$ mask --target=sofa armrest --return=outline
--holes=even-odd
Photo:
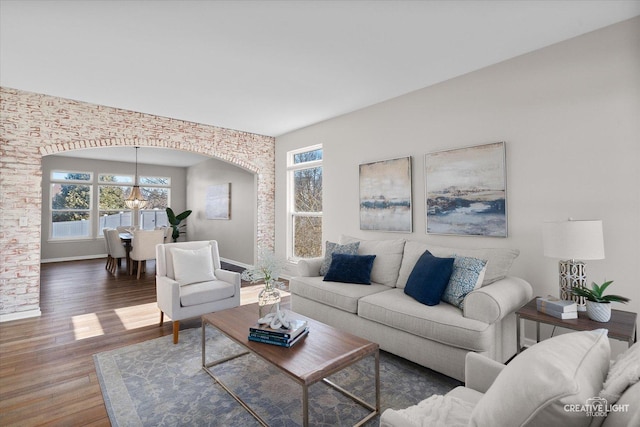
[[[476,320],[491,324],[501,320],[510,313],[514,312],[528,302],[532,297],[533,291],[531,285],[523,279],[511,276],[508,276],[500,280],[471,292],[464,298],[464,316]]]
[[[504,369],[505,365],[500,363],[480,354],[472,352],[466,354],[465,363],[465,385],[466,387],[482,393],[486,392],[492,384],[500,372]]]
[[[161,311],[165,313],[173,319],[180,307],[180,287],[178,282],[166,276],[156,276],[156,284],[157,304]]]
[[[299,275],[305,277],[312,277],[320,275],[320,269],[322,265],[324,258],[322,257],[317,257],[315,258],[311,258],[303,259],[299,260],[297,266]]]

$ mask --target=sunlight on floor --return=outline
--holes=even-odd
[[[114,310],[115,314],[117,315],[125,329],[128,330],[151,325],[159,323],[160,310],[159,310],[156,302],[145,304],[120,308]]]
[[[71,317],[74,330],[75,340],[80,340],[97,336],[104,335],[104,331],[100,321],[96,313],[90,313]]]
[[[108,311],[96,313],[90,313],[74,316],[72,318],[75,340],[80,340],[105,335],[105,329],[114,330],[130,330],[159,324],[160,312],[156,302],[143,304],[118,308],[112,311]],[[258,285],[243,287],[241,290],[241,305],[251,304],[257,302],[258,293],[263,289],[264,285],[260,284]],[[290,296],[289,292],[280,289],[282,297]]]

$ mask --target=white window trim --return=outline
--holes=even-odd
[[[294,256],[293,252],[294,246],[294,217],[323,217],[323,212],[294,212],[294,202],[295,198],[294,191],[294,175],[295,171],[317,167],[323,167],[324,153],[323,151],[323,159],[300,163],[294,163],[294,156],[297,154],[323,149],[323,144],[318,144],[309,146],[287,152],[287,174],[286,178],[287,188],[287,202],[286,200],[287,212],[286,239],[286,254],[288,261],[296,263],[302,258]]]
[[[91,224],[94,218],[94,205],[93,201],[94,195],[94,184],[95,172],[89,171],[67,170],[57,169],[51,171],[49,177],[49,198],[48,203],[49,219],[49,235],[47,240],[52,242],[75,241],[84,241],[94,239],[93,232],[90,227],[91,232],[89,236],[53,237],[53,216],[54,212],[73,211],[87,211],[89,214],[89,218],[87,221]],[[85,210],[77,209],[53,209],[53,188],[56,184],[63,185],[87,185],[89,188],[90,199],[89,208]],[[74,174],[85,174],[89,175],[89,180],[67,179],[54,178],[55,173]]]

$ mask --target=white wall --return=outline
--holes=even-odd
[[[286,151],[318,143],[324,144],[324,238],[335,242],[342,233],[369,239],[402,237],[459,247],[513,247],[522,251],[510,272],[529,281],[537,295],[558,294],[557,260],[545,258],[542,251],[541,223],[548,220],[581,219],[603,219],[606,259],[586,262],[590,281],[615,280],[611,290],[634,299],[629,305],[614,304],[614,308],[640,312],[640,17],[531,53],[365,109],[278,137],[276,141],[276,245],[278,254],[285,255],[285,215]],[[490,238],[425,235],[424,153],[506,140],[509,238]],[[412,234],[394,234],[360,231],[358,211],[358,164],[409,155],[413,157],[413,182],[414,230]]]
[[[193,212],[188,219],[188,240],[218,240],[220,256],[227,260],[249,265],[254,264],[254,243],[256,239],[256,188],[255,175],[238,167],[216,159],[210,159],[189,168],[187,174],[187,204]],[[207,186],[231,183],[231,203],[229,220],[215,220],[207,219],[205,215]]]

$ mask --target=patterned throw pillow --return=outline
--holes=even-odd
[[[443,295],[442,300],[452,305],[463,308],[463,302],[466,295],[475,289],[480,287],[483,281],[487,262],[488,261],[469,257],[460,257],[454,255],[453,271]]]
[[[333,253],[345,254],[350,255],[358,255],[358,250],[360,242],[351,243],[343,245],[338,244],[333,242],[327,241],[326,243],[325,256],[322,264],[320,270],[320,275],[324,277],[328,271],[332,261],[332,257]]]

